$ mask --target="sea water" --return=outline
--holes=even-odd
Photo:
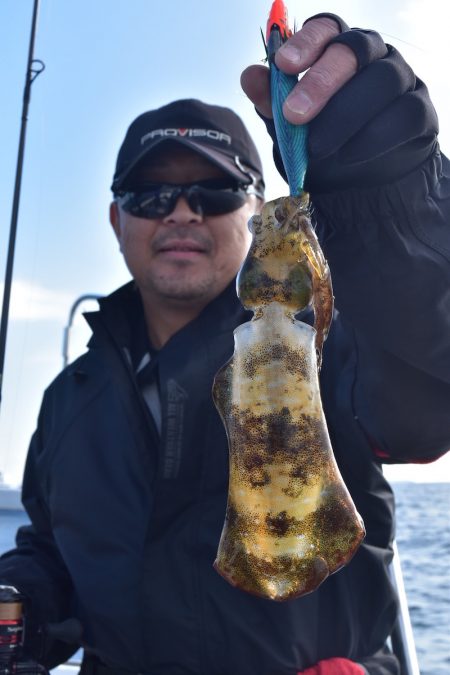
[[[400,483],[393,483],[397,505],[397,541],[421,675],[450,675],[450,483]]]
[[[397,541],[420,668],[421,675],[450,675],[450,483],[392,483],[397,501]],[[18,526],[27,521],[24,512],[0,510],[0,551],[5,551],[13,546],[15,532]]]

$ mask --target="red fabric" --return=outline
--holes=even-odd
[[[297,675],[364,675],[365,671],[361,666],[348,659],[339,657],[319,661],[316,665],[298,673]]]
[[[390,455],[384,451],[376,447],[372,447],[373,451],[376,456],[382,459],[389,459],[390,457]]]
[[[445,452],[436,456],[424,458],[413,458],[411,459],[407,458],[403,458],[400,460],[393,459],[394,464],[406,464],[404,463],[413,464],[428,464],[434,462],[445,454]],[[391,460],[391,455],[375,446],[372,446],[372,449],[375,455],[382,460]]]

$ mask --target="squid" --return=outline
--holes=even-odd
[[[252,319],[235,330],[235,348],[232,358],[217,372],[213,386],[213,398],[227,432],[230,461],[228,503],[214,567],[231,585],[264,598],[281,601],[313,592],[326,578],[349,562],[365,535],[364,526],[341,476],[333,453],[321,400],[319,378],[323,344],[332,323],[333,297],[330,271],[311,223],[308,194],[303,190],[306,161],[307,129],[287,123],[281,112],[282,102],[297,80],[278,71],[273,60],[276,49],[290,36],[284,2],[275,0],[268,21],[267,48],[271,71],[272,102],[277,136],[290,188],[290,196],[269,201],[249,222],[253,242],[237,277],[238,296],[244,307],[253,311]],[[297,313],[311,305],[314,311],[314,327],[295,318]]]

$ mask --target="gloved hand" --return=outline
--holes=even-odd
[[[300,31],[296,33],[278,50],[275,60],[277,66],[286,73],[297,74],[307,71],[286,100],[283,111],[288,120],[296,124],[309,123],[309,165],[304,189],[317,193],[350,187],[369,187],[395,181],[423,163],[435,149],[438,130],[437,117],[426,88],[395,48],[385,44],[377,32],[355,28],[351,30],[342,19],[332,14],[319,14],[307,20]],[[251,66],[242,73],[241,84],[263,119],[274,142],[274,159],[280,174],[284,172],[276,140],[270,104],[269,71],[263,66]]]
[[[316,665],[300,672],[296,675],[364,675],[367,671],[361,666],[346,658],[338,657],[319,661]]]

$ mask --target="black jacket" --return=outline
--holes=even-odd
[[[212,568],[225,514],[228,453],[225,432],[211,399],[212,377],[233,351],[233,329],[249,317],[237,301],[233,284],[191,323],[173,337],[156,356],[163,421],[161,440],[137,384],[130,352],[143,323],[139,297],[131,284],[101,302],[100,312],[88,317],[94,333],[88,352],[60,374],[47,390],[28,456],[22,496],[33,525],[18,532],[18,547],[0,560],[0,580],[17,586],[30,596],[29,650],[43,649],[47,665],[65,659],[72,649],[58,640],[33,640],[33,627],[76,617],[82,623],[82,643],[108,665],[154,675],[291,675],[322,659],[341,655],[365,664],[371,673],[395,673],[395,663],[391,659],[370,661],[390,633],[396,614],[394,595],[386,574],[393,534],[393,495],[382,474],[380,461],[432,461],[447,449],[450,439],[449,409],[450,395],[450,174],[448,162],[437,153],[426,165],[391,186],[322,195],[314,204],[318,232],[331,268],[338,312],[325,347],[321,381],[323,401],[335,454],[344,479],[365,522],[368,536],[349,565],[324,582],[317,592],[280,604],[248,595],[228,585]]]

